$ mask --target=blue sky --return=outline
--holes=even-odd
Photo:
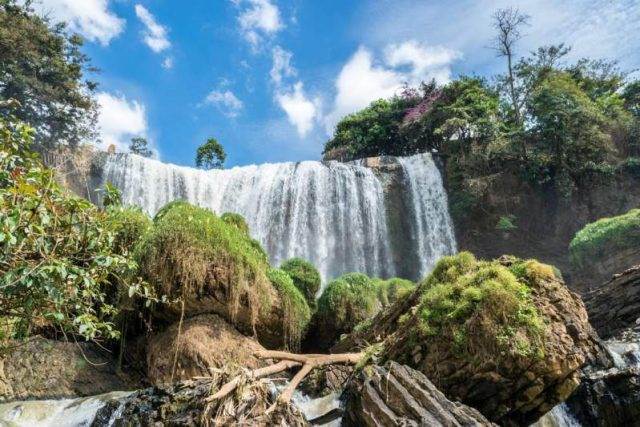
[[[488,76],[503,70],[504,64],[488,47],[491,40],[490,16],[495,9],[514,5],[532,17],[518,50],[523,54],[543,44],[565,42],[573,47],[570,60],[585,56],[618,59],[622,68],[630,71],[640,66],[640,0],[533,0],[513,2],[498,0],[409,1],[203,0],[174,1],[164,0],[40,0],[36,10],[55,19],[68,21],[71,29],[86,37],[85,51],[102,72],[91,77],[100,83],[98,98],[102,108],[99,122],[103,147],[112,144],[125,151],[131,136],[147,136],[162,161],[193,166],[195,149],[210,136],[218,138],[228,153],[226,167],[255,163],[320,159],[322,147],[339,117],[366,106],[370,101],[396,93],[403,82],[415,83],[432,77],[443,83],[458,75],[471,73]]]

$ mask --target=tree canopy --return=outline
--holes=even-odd
[[[226,159],[226,154],[222,145],[214,138],[209,138],[206,142],[197,149],[195,163],[198,168],[211,169],[221,169],[224,167],[224,163]]]
[[[147,139],[143,137],[133,137],[131,141],[129,148],[130,152],[144,157],[150,157],[154,154],[149,148]]]
[[[68,145],[73,147],[85,140],[95,137],[95,124],[97,116],[97,104],[92,97],[97,85],[84,78],[84,72],[93,70],[89,65],[89,58],[80,51],[83,41],[80,36],[68,33],[64,24],[52,24],[48,19],[37,16],[28,6],[24,7],[17,4],[16,0],[0,0],[0,100],[14,99],[20,103],[20,107],[11,113],[35,129],[34,139],[36,144],[45,148],[51,148],[60,145]],[[0,110],[0,114],[8,115],[6,111]]]

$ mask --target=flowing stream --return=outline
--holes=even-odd
[[[255,165],[208,171],[168,164],[134,155],[124,154],[110,155],[105,160],[97,187],[109,182],[121,190],[124,204],[139,206],[152,215],[168,202],[179,198],[210,209],[217,213],[238,212],[246,218],[253,237],[260,241],[275,266],[292,257],[301,257],[310,261],[317,267],[325,281],[347,272],[362,272],[372,276],[387,278],[397,276],[418,280],[425,276],[439,258],[456,251],[455,237],[448,209],[447,197],[439,170],[430,153],[401,158],[385,158],[394,172],[376,172],[363,161],[347,163],[310,161]],[[391,216],[397,216],[401,209],[402,224],[394,223]],[[384,183],[390,180],[399,184],[390,188]]]

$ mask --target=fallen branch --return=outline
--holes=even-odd
[[[361,353],[321,354],[298,354],[281,351],[258,351],[254,355],[261,359],[278,359],[281,361],[263,368],[257,369],[249,373],[250,378],[256,379],[280,372],[293,367],[302,365],[302,367],[296,374],[282,392],[276,401],[265,413],[269,413],[273,411],[278,404],[288,404],[290,401],[295,390],[303,379],[314,369],[317,367],[335,364],[347,364],[354,365],[360,362],[365,354]],[[238,387],[243,375],[238,375],[230,381],[225,384],[214,394],[206,399],[207,403],[226,396]]]

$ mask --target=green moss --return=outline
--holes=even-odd
[[[609,252],[623,250],[636,246],[640,243],[640,209],[633,209],[625,214],[610,218],[604,218],[587,225],[575,235],[569,246],[572,262],[577,266],[582,266],[591,259],[600,257]]]
[[[247,223],[244,217],[238,213],[226,212],[221,215],[221,219],[228,224],[233,226],[237,228],[244,233],[249,234],[249,228]]]
[[[131,208],[119,206],[115,206],[108,209],[106,213],[105,224],[114,234],[113,248],[119,253],[125,255],[132,252],[136,244],[150,229],[153,223],[148,215],[138,208]]]
[[[505,351],[524,356],[536,354],[542,346],[541,341],[544,324],[530,297],[529,280],[537,280],[554,276],[552,268],[531,260],[516,263],[512,270],[496,261],[489,262],[476,260],[471,253],[462,252],[458,255],[444,258],[437,264],[433,272],[421,286],[422,296],[418,309],[419,317],[419,334],[439,340],[443,337],[452,337],[454,343],[459,350],[475,354],[499,354]]]
[[[266,275],[268,267],[264,252],[248,235],[237,228],[228,224],[209,210],[191,205],[183,201],[175,201],[160,209],[154,220],[154,226],[145,236],[136,248],[136,258],[145,277],[160,293],[172,298],[188,298],[203,294],[212,288],[220,287],[227,290],[231,306],[229,311],[233,317],[239,306],[241,300],[247,300],[255,321],[261,308],[269,304],[269,294],[270,284]]]
[[[397,278],[392,278],[387,280],[377,280],[375,283],[377,287],[378,298],[383,307],[385,307],[394,303],[398,300],[403,298],[410,294],[416,287],[415,283],[405,279]]]
[[[309,323],[311,316],[311,311],[303,295],[286,272],[281,269],[270,268],[268,272],[268,277],[278,292],[282,301],[284,317],[283,322],[284,341],[290,350],[298,352],[301,339]]]
[[[284,262],[280,267],[283,270],[290,276],[294,284],[305,297],[310,307],[315,309],[316,305],[316,296],[321,284],[321,278],[317,269],[309,262],[300,258],[293,258]]]
[[[498,230],[507,232],[512,231],[518,228],[515,224],[516,217],[513,215],[508,215],[504,216],[501,216],[498,221],[496,225],[496,229]]]
[[[356,273],[349,273],[338,278],[328,284],[318,301],[318,317],[323,328],[334,333],[336,338],[342,334],[351,332],[357,324],[373,316],[379,311],[381,306],[377,294],[377,287],[373,281],[364,274]]]

